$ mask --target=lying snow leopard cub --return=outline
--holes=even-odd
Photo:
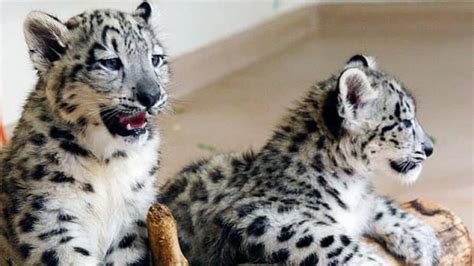
[[[441,253],[440,244],[431,229],[421,221],[402,210],[390,200],[374,193],[370,180],[376,176],[395,176],[406,182],[415,182],[420,172],[422,162],[433,153],[433,145],[415,117],[415,102],[399,81],[376,69],[373,59],[357,55],[352,57],[341,73],[317,84],[278,127],[273,136],[262,149],[254,153],[218,156],[189,166],[181,171],[174,179],[162,188],[161,201],[169,205],[177,219],[180,229],[180,241],[187,256],[196,264],[211,265],[234,265],[238,263],[279,263],[295,265],[385,265],[384,259],[361,241],[362,234],[367,234],[384,243],[392,252],[405,258],[409,264],[426,265],[436,264]]]
[[[144,1],[133,14],[111,10],[92,10],[73,17],[64,23],[52,16],[39,12],[31,12],[26,19],[24,29],[31,59],[38,73],[39,80],[36,88],[29,96],[20,120],[10,144],[3,153],[0,165],[2,217],[4,224],[0,224],[1,235],[19,254],[23,261],[20,265],[106,265],[140,265],[148,263],[147,237],[144,219],[148,208],[156,199],[155,179],[154,175],[158,168],[160,139],[155,117],[167,103],[167,95],[164,90],[169,75],[163,49],[150,24],[151,6]]]

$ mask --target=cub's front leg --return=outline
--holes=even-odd
[[[404,257],[409,265],[417,265],[428,266],[437,265],[442,254],[442,250],[440,242],[431,228],[422,221],[410,214],[400,208],[390,200],[384,197],[377,197],[376,204],[373,220],[372,236],[384,242],[389,250],[393,253]]]

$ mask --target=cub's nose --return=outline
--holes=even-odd
[[[143,92],[137,92],[136,95],[137,99],[141,104],[147,108],[150,108],[154,106],[160,98],[160,92],[153,93],[145,92],[141,91]]]
[[[430,146],[424,145],[423,148],[425,155],[428,157],[432,154],[434,149],[432,145]]]
[[[424,140],[422,144],[422,147],[424,152],[426,156],[427,157],[428,157],[433,153],[434,145],[430,137],[426,135]]]

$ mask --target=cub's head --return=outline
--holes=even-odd
[[[24,31],[31,59],[43,85],[46,89],[47,98],[53,110],[69,123],[79,128],[94,130],[94,128],[105,127],[111,136],[131,142],[137,139],[142,139],[150,133],[153,118],[164,106],[168,99],[165,88],[169,78],[169,70],[164,50],[157,38],[151,24],[152,9],[149,3],[143,1],[134,12],[128,13],[112,10],[99,10],[87,11],[64,22],[48,14],[40,12],[31,12],[24,23]]]
[[[422,168],[423,161],[433,153],[433,143],[423,129],[416,117],[416,107],[414,99],[398,80],[378,70],[373,59],[365,56],[357,55],[349,60],[345,68],[338,78],[338,113],[342,120],[342,126],[352,140],[360,144],[369,163],[369,168],[378,176],[392,176],[400,178],[403,183],[413,183],[418,177]]]

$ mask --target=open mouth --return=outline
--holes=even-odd
[[[101,116],[103,121],[110,133],[114,135],[116,134],[124,137],[131,136],[138,136],[146,132],[147,118],[147,112],[142,112],[133,114],[123,113],[116,113],[116,110],[105,110],[101,112]]]
[[[390,161],[390,164],[391,168],[400,173],[405,174],[412,170],[416,168],[419,164],[418,162],[410,161],[401,161],[403,162]]]

